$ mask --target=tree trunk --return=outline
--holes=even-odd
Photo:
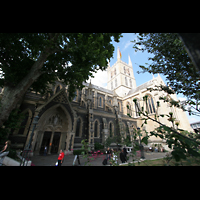
[[[42,73],[40,70],[42,68],[43,64],[46,60],[49,55],[50,55],[49,50],[50,49],[45,49],[47,50],[43,52],[38,59],[33,65],[31,69],[27,75],[24,78],[17,86],[13,87],[5,85],[4,90],[1,101],[0,110],[0,128],[3,124],[8,118],[12,110],[16,108],[17,105],[23,97],[27,91],[33,83]]]
[[[200,75],[200,42],[198,42],[200,38],[200,33],[178,33],[180,38],[185,45],[185,48],[194,65],[198,71]]]

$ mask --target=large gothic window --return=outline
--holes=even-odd
[[[74,136],[78,137],[81,137],[81,120],[79,117],[77,120],[76,131],[76,135]]]
[[[103,98],[101,97],[99,97],[99,107],[103,107]]]
[[[109,129],[110,137],[114,136],[114,126],[112,122],[110,122],[109,125]]]
[[[130,87],[132,87],[132,80],[130,78]]]
[[[99,101],[99,106],[102,107],[102,98],[100,96]]]
[[[135,104],[135,109],[136,117],[140,116],[139,115],[140,104],[139,103],[137,99],[137,102]],[[137,104],[137,105],[136,106],[136,104]],[[139,107],[139,108],[138,109],[138,107]]]
[[[56,89],[56,93],[60,91],[61,89],[60,85],[58,85]]]
[[[155,108],[153,98],[150,96],[147,97],[146,105],[146,109],[149,114],[154,113],[155,113]]]
[[[127,114],[130,114],[131,116],[131,106],[129,102],[127,104]]]
[[[94,130],[94,137],[98,137],[99,135],[99,124],[97,120],[95,121]]]
[[[115,79],[115,87],[117,87],[117,79]]]

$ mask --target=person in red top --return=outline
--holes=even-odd
[[[64,154],[61,149],[60,152],[58,159],[58,166],[61,166],[62,163],[64,158]]]

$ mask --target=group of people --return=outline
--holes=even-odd
[[[112,159],[117,165],[118,160],[117,157],[116,150],[110,149],[108,146],[106,153],[106,163],[110,162],[112,157]],[[3,160],[5,156],[9,153],[10,145],[10,141],[6,141],[5,145],[1,152],[0,153],[0,165],[2,165]],[[120,153],[120,159],[122,163],[128,162],[127,161],[127,153],[128,155],[126,148],[123,148]],[[58,160],[56,164],[56,166],[61,166],[64,160],[64,153],[61,149],[58,157]],[[46,151],[45,152],[46,154]]]
[[[108,164],[109,160],[111,160],[112,157],[112,161],[113,159],[116,164],[117,164],[118,161],[116,153],[116,150],[111,149],[111,151],[109,147],[108,146],[106,153],[106,160]],[[122,163],[128,162],[127,161],[127,156],[128,152],[127,152],[126,148],[122,148],[124,149],[121,149],[120,155],[120,159]]]
[[[1,152],[0,150],[0,166],[2,166],[3,160],[4,159],[6,155],[8,155],[10,149],[10,145],[11,145],[9,140],[5,142],[5,146],[3,148]],[[64,158],[64,153],[61,149],[60,152],[60,153],[58,157],[57,166],[61,166],[62,162],[63,164]]]

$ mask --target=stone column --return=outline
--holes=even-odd
[[[61,132],[61,135],[59,147],[59,152],[61,148],[63,151],[64,152],[65,142],[67,142],[66,138],[67,134],[67,132]],[[65,150],[67,150],[67,143],[66,145],[66,149]]]
[[[102,135],[102,143],[104,143],[108,137],[109,133],[108,129],[102,129],[103,134]]]
[[[49,147],[48,152],[48,154],[51,154],[52,143],[54,135],[54,130],[51,135]]]
[[[44,133],[43,131],[38,131],[37,139],[36,144],[37,142],[34,154],[37,155],[39,155],[39,153],[41,146]]]

